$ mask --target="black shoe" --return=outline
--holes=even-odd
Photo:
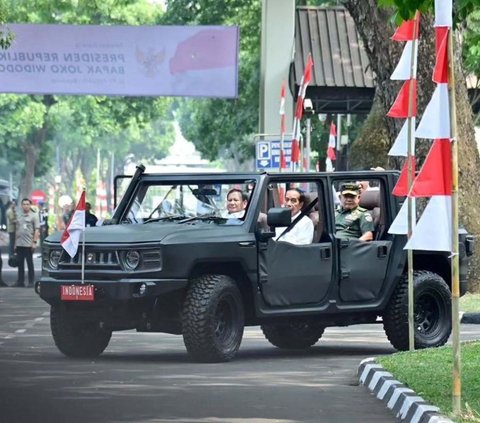
[[[5,283],[1,278],[0,280],[0,287],[9,287],[9,285]]]
[[[22,282],[17,281],[13,286],[14,287],[24,287],[24,283]]]

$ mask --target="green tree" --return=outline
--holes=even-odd
[[[183,134],[188,140],[192,141],[203,156],[211,160],[219,158],[235,158],[238,165],[246,158],[252,159],[254,153],[252,142],[253,136],[258,130],[259,89],[261,0],[225,0],[220,2],[211,0],[166,0],[167,9],[162,22],[166,24],[239,25],[240,33],[238,98],[233,100],[221,99],[181,99],[177,100],[178,110],[178,117]]]
[[[0,145],[8,146],[8,153],[4,154],[3,162],[22,170],[21,194],[26,195],[31,191],[34,176],[40,176],[54,159],[53,151],[60,152],[61,159],[56,161],[63,166],[63,174],[70,186],[76,167],[82,169],[83,176],[90,178],[95,162],[97,148],[101,147],[117,157],[116,163],[120,169],[126,155],[133,151],[137,160],[159,158],[164,155],[173,139],[171,124],[170,104],[171,100],[163,98],[112,98],[96,96],[79,97],[43,95],[15,96],[0,96],[0,133],[2,137]],[[78,1],[74,0],[18,0],[12,1],[4,0],[6,7],[6,19],[11,22],[90,24],[155,24],[161,17],[161,8],[144,0],[107,0],[100,2],[93,0]],[[43,157],[42,166],[38,166],[38,157]],[[14,163],[9,159],[22,158]]]

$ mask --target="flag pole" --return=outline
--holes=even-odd
[[[458,229],[459,225],[458,218],[458,150],[457,137],[456,104],[454,64],[453,29],[449,27],[448,40],[448,84],[450,115],[451,139],[452,175],[452,253],[451,257],[452,261],[451,269],[452,291],[452,339],[453,361],[452,409],[455,416],[459,416],[461,412],[461,360],[460,337],[459,304],[460,291],[459,286],[459,252]]]
[[[285,104],[286,100],[285,96],[286,92],[285,85],[286,85],[285,80],[282,80],[281,93],[280,116],[280,153],[279,172],[282,173],[283,163],[285,159],[284,145],[285,133],[286,128],[285,127]]]
[[[83,226],[82,235],[82,250],[81,269],[81,283],[84,284],[85,282],[85,225]],[[85,187],[83,190],[84,194],[85,192]]]
[[[410,65],[410,79],[408,105],[407,132],[407,159],[408,163],[407,178],[408,193],[412,186],[414,177],[413,172],[413,155],[412,146],[413,142],[412,137],[412,121],[414,94],[414,84],[412,79],[416,78],[415,71],[415,63],[417,43],[417,38],[419,13],[417,10],[414,20],[412,47]],[[413,250],[408,248],[407,253],[408,279],[408,315],[409,337],[409,351],[413,351],[415,347],[414,304],[414,291]],[[413,219],[415,215],[414,204],[412,197],[407,195],[407,221],[408,226],[407,239],[411,239],[413,228]]]

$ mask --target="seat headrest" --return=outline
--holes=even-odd
[[[371,210],[376,207],[379,207],[380,203],[380,191],[378,190],[367,190],[363,192],[362,192],[359,203],[360,207]]]
[[[306,207],[314,200],[318,198],[318,194],[313,192],[309,192],[311,193],[305,193],[305,200],[304,207]],[[316,203],[311,211],[318,211],[318,200],[317,203]]]

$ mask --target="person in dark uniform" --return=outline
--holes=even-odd
[[[358,185],[353,183],[348,183],[341,186],[340,197],[341,204],[337,207],[335,216],[336,230],[336,236],[340,238],[354,238],[365,241],[369,241],[373,240],[374,223],[371,214],[365,209],[359,206],[360,198],[360,189]]]
[[[91,214],[91,204],[88,202],[86,202],[85,205],[85,226],[89,227],[93,227],[97,225],[98,219],[92,212]]]

